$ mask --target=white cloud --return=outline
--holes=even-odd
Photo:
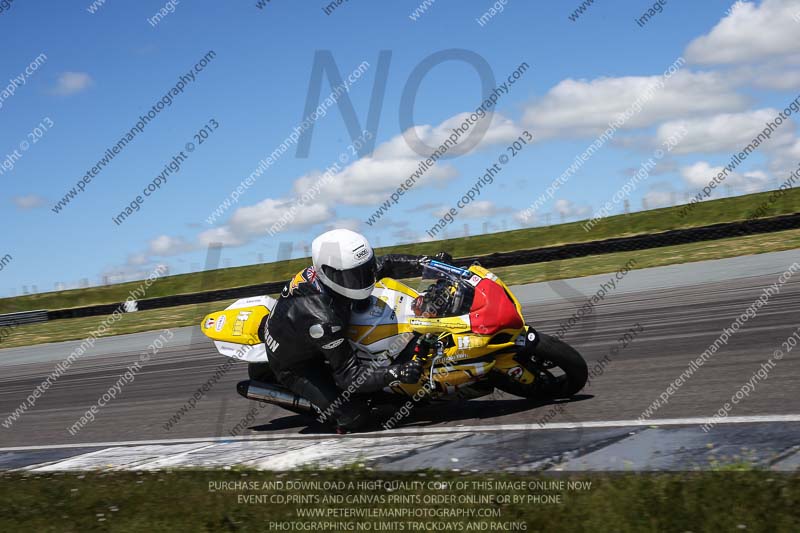
[[[701,161],[688,166],[681,168],[681,175],[690,187],[695,188],[701,188],[707,185],[710,180],[716,175],[723,170],[723,166],[713,167],[707,162]]]
[[[535,212],[529,213],[525,210],[521,210],[516,212],[512,216],[513,220],[518,224],[523,227],[532,226],[538,219],[538,214]]]
[[[786,156],[796,161],[800,161],[800,138],[794,142],[794,144],[787,149]]]
[[[136,253],[128,256],[127,265],[132,266],[141,266],[146,264],[150,262],[148,255],[145,253]]]
[[[409,147],[403,135],[398,135],[376,148],[371,156],[362,158],[346,167],[327,184],[322,187],[320,197],[331,203],[342,203],[350,205],[373,205],[386,201],[388,196],[412,175],[420,170],[420,161],[425,159]],[[463,122],[467,114],[460,114],[449,119],[435,127],[429,125],[417,126],[415,130],[417,135],[428,147],[439,147],[452,133],[452,129]],[[495,114],[489,127],[480,143],[473,151],[496,143],[507,142],[516,138],[520,132],[513,122],[499,114]],[[427,169],[414,185],[415,189],[449,180],[457,175],[455,168],[448,164],[446,159],[441,159],[435,165]],[[312,175],[298,179],[295,185],[295,194],[301,194],[316,181]],[[458,142],[465,140],[463,136]]]
[[[477,218],[479,219],[491,217],[499,212],[498,208],[493,202],[485,200],[480,200],[469,203],[460,213],[460,216],[467,218]]]
[[[765,0],[759,5],[749,2],[743,2],[724,18],[707,34],[692,41],[686,49],[686,56],[689,61],[700,64],[733,64],[760,61],[766,59],[800,53],[800,42],[798,24],[793,18],[800,9],[796,0]]]
[[[590,81],[569,79],[562,81],[554,87],[541,99],[527,108],[523,118],[524,124],[534,127],[537,135],[545,137],[574,137],[593,136],[608,128],[608,124],[626,111],[661,79],[661,75],[653,76],[634,76],[611,78],[598,78]],[[739,110],[745,107],[747,99],[733,91],[730,84],[722,74],[706,72],[695,73],[681,70],[667,80],[663,88],[653,90],[651,99],[642,102],[642,110],[631,117],[620,129],[635,129],[649,127],[662,121],[679,117]]]
[[[741,85],[750,85],[761,88],[785,91],[792,91],[800,88],[800,55],[776,60],[764,61],[757,64],[737,66],[726,74],[732,84]],[[800,23],[797,30],[800,31]]]
[[[745,172],[745,173],[741,175],[735,173],[731,180],[731,185],[739,192],[749,193],[767,190],[769,189],[770,177],[766,172],[759,170]]]
[[[460,113],[445,120],[437,126],[427,125],[418,125],[384,143],[376,148],[373,155],[376,159],[385,160],[411,158],[418,160],[423,159],[429,155],[426,150],[423,154],[415,152],[405,138],[420,140],[431,153],[454,134],[453,129],[461,127],[471,113]],[[522,130],[511,120],[499,113],[493,113],[490,124],[476,146],[470,135],[484,126],[485,118],[472,125],[467,133],[451,138],[457,145],[449,147],[445,160],[472,152],[491,145],[514,140],[520,135]],[[472,148],[468,151],[464,151],[464,146]]]
[[[227,246],[240,246],[256,236],[266,234],[271,226],[286,216],[287,223],[282,227],[283,231],[312,226],[335,219],[335,207],[343,205],[366,206],[375,206],[386,201],[397,188],[419,169],[421,157],[409,147],[403,135],[398,135],[376,147],[372,154],[351,163],[336,173],[326,182],[321,182],[322,173],[315,171],[298,178],[293,185],[294,198],[267,198],[257,204],[238,208],[224,226],[202,232],[198,238],[201,244],[220,242]],[[485,135],[473,151],[492,144],[509,141],[516,138],[520,132],[513,122],[499,114],[495,114]],[[419,138],[432,147],[438,146],[451,136],[452,128],[462,123],[467,114],[459,114],[436,126],[424,125],[415,128]],[[414,190],[446,181],[457,175],[456,169],[443,160],[439,160],[437,164],[428,168],[415,184]],[[307,204],[292,210],[296,203],[296,199],[315,189],[317,194]]]
[[[321,196],[326,202],[371,206],[385,201],[398,186],[418,170],[419,156],[411,153],[405,158],[383,159],[376,156],[362,158],[345,168],[335,176],[333,180],[321,188]],[[448,180],[458,175],[454,167],[442,162],[427,170],[415,187],[422,187],[432,182]],[[300,188],[305,180],[301,179],[297,184]]]
[[[566,199],[558,199],[554,205],[554,210],[560,215],[565,218],[585,216],[590,214],[591,210],[588,206],[578,206]]]
[[[675,198],[675,193],[667,190],[650,190],[643,197],[646,203],[647,209],[655,209],[670,206]]]
[[[647,192],[642,195],[640,205],[642,209],[654,209],[676,205],[683,202],[684,198],[688,195],[688,188],[685,187],[685,181],[681,179],[679,170],[676,166],[676,175],[666,179],[658,181],[653,181],[648,184]],[[692,187],[691,194],[696,194],[696,188]],[[634,200],[631,200],[632,205]]]
[[[781,146],[776,149],[770,150],[769,169],[773,176],[777,176],[782,181],[798,168],[798,162],[800,162],[800,139],[794,138],[791,143],[784,146]]]
[[[214,228],[203,232],[198,236],[198,240],[201,245],[206,247],[212,244],[220,244],[227,247],[231,247],[240,246],[246,243],[246,239],[244,237],[236,235],[229,227],[221,227],[219,228]]]
[[[13,201],[17,208],[24,210],[34,209],[42,206],[46,203],[46,199],[38,195],[32,194],[31,195],[19,196],[14,197]]]
[[[295,201],[275,200],[268,198],[252,206],[247,206],[237,209],[227,225],[238,235],[260,235],[266,233],[268,228],[280,220],[283,215],[290,212],[295,205]],[[311,225],[329,220],[334,215],[329,207],[319,202],[306,205],[298,206],[294,211],[290,224],[295,227],[301,227]]]
[[[148,249],[148,253],[152,255],[163,256],[178,255],[194,249],[193,246],[181,237],[173,237],[165,235],[162,235],[150,241]]]
[[[93,81],[89,74],[80,72],[64,72],[58,76],[56,85],[53,91],[54,94],[63,95],[71,95],[82,91],[90,87],[93,83]]]
[[[332,221],[325,225],[326,231],[336,229],[347,229],[358,232],[362,231],[362,221],[358,219],[347,218],[349,219],[337,219]]]
[[[158,269],[162,272],[161,277],[169,275],[171,269],[168,264],[162,263],[157,263],[142,269],[140,265],[128,264],[120,266],[111,266],[104,269],[100,274],[101,277],[106,279],[108,283],[113,284],[141,280],[145,279]]]
[[[753,75],[752,79],[755,86],[768,89],[783,90],[795,90],[800,88],[800,69],[789,71],[784,65],[777,69],[774,68],[767,70],[766,69],[757,74]]]
[[[765,190],[769,187],[770,178],[768,174],[760,170],[755,170],[742,173],[727,173],[725,180],[712,191],[712,196],[720,195],[720,191],[725,191],[725,184],[733,188],[738,193],[750,193]],[[712,179],[724,170],[724,166],[711,166],[707,161],[700,161],[681,169],[681,174],[685,181],[692,191],[698,191],[709,184]]]
[[[764,130],[767,122],[773,122],[778,112],[774,109],[761,109],[742,113],[722,114],[711,117],[666,122],[659,127],[656,136],[659,144],[664,142],[683,128],[687,130],[686,134],[672,151],[676,154],[722,152],[738,153]],[[762,142],[763,147],[774,150],[792,143],[794,139],[794,124],[790,121],[784,121],[771,135],[769,140]]]

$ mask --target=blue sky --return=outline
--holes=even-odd
[[[85,277],[90,283],[143,277],[162,262],[177,274],[201,268],[208,242],[223,241],[223,266],[275,260],[281,242],[294,242],[296,258],[318,232],[343,225],[363,232],[379,245],[418,241],[522,132],[528,130],[535,138],[448,228],[448,236],[477,233],[588,218],[622,186],[668,134],[683,126],[687,136],[628,197],[632,211],[684,201],[763,128],[763,122],[800,94],[800,24],[792,19],[800,1],[743,2],[730,12],[731,1],[671,2],[643,28],[634,22],[652,2],[596,2],[574,22],[568,18],[578,2],[536,3],[511,0],[482,27],[475,20],[496,3],[437,0],[415,21],[408,16],[420,3],[347,1],[327,16],[322,9],[326,2],[275,0],[259,10],[255,1],[231,3],[183,0],[154,27],[147,22],[166,2],[108,0],[92,14],[88,2],[15,2],[0,15],[0,91],[42,53],[47,58],[0,108],[0,163],[45,119],[54,123],[0,178],[3,182],[0,257],[9,253],[14,259],[0,271],[0,297],[20,294],[23,286],[52,291],[58,281],[71,288]],[[410,72],[429,55],[448,48],[471,50],[485,59],[500,82],[524,61],[531,67],[499,102],[489,131],[475,151],[441,162],[374,225],[363,223],[415,168],[419,158],[402,141],[398,107]],[[348,94],[364,126],[382,49],[392,53],[373,154],[353,161],[279,233],[271,237],[266,230],[292,206],[294,198],[352,142],[338,107],[316,121],[308,158],[296,158],[294,146],[267,170],[213,226],[206,219],[302,121],[314,58],[317,50],[330,50],[343,77],[365,61],[370,65]],[[452,60],[436,67],[424,78],[416,99],[413,121],[432,141],[457,115],[474,110],[482,100],[479,77],[470,65]],[[738,194],[775,187],[800,160],[796,126],[791,120],[739,168],[720,194]],[[50,208],[210,49],[217,55],[185,90],[59,214]],[[686,63],[548,202],[527,219],[519,216],[615,116],[626,109],[681,56]],[[119,226],[111,221],[212,118],[220,125],[142,209]],[[326,77],[322,97],[332,90]]]

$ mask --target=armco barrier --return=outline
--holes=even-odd
[[[33,323],[44,322],[48,320],[48,311],[44,310],[39,310],[35,311],[30,311],[4,314],[0,315],[0,327],[5,326],[14,326]]]
[[[136,307],[138,311],[171,307],[183,305],[205,303],[223,300],[243,298],[253,296],[280,292],[286,282],[282,281],[242,287],[163,297],[159,297],[136,301]],[[49,320],[94,316],[110,314],[120,307],[121,311],[126,311],[124,304],[117,303],[94,306],[56,310],[47,312]]]
[[[766,233],[800,228],[800,212],[795,214],[769,218],[718,224],[707,226],[674,230],[659,233],[608,239],[583,243],[576,243],[544,248],[461,258],[456,261],[459,265],[467,265],[477,260],[484,266],[490,268],[534,263],[612,253],[648,249]]]
[[[458,266],[467,266],[476,261],[488,268],[537,263],[611,253],[655,248],[800,228],[800,213],[790,215],[718,224],[707,226],[674,230],[659,233],[609,239],[534,249],[460,258],[454,261]],[[249,286],[142,300],[137,302],[138,311],[240,298],[280,292],[287,281],[278,281]],[[110,314],[122,304],[107,304],[103,305],[52,311],[46,312],[49,320]],[[409,268],[399,277],[409,277],[415,273]]]

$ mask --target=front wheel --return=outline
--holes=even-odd
[[[491,378],[494,385],[505,392],[521,397],[542,400],[565,398],[575,395],[585,386],[588,378],[588,369],[585,361],[581,355],[567,343],[557,338],[540,333],[538,342],[534,348],[521,354],[520,364],[536,376],[533,382],[527,385],[519,382],[505,374],[492,373]]]

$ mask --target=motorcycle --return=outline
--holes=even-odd
[[[362,363],[377,367],[387,366],[417,358],[423,366],[423,376],[417,384],[392,383],[372,398],[375,403],[415,402],[475,398],[491,394],[495,388],[515,396],[544,401],[574,396],[585,386],[588,374],[586,362],[577,351],[562,340],[539,332],[525,323],[520,303],[502,281],[488,270],[476,264],[466,269],[431,260],[424,269],[422,278],[437,281],[422,293],[395,279],[384,278],[377,282],[367,305],[360,306],[351,313],[347,337]],[[309,401],[278,385],[269,367],[266,345],[273,341],[268,332],[268,319],[277,301],[268,295],[238,300],[226,309],[206,316],[201,325],[203,333],[212,340],[221,355],[248,362],[249,380],[238,383],[237,390],[245,398],[277,405],[294,412],[313,414],[314,410]]]

